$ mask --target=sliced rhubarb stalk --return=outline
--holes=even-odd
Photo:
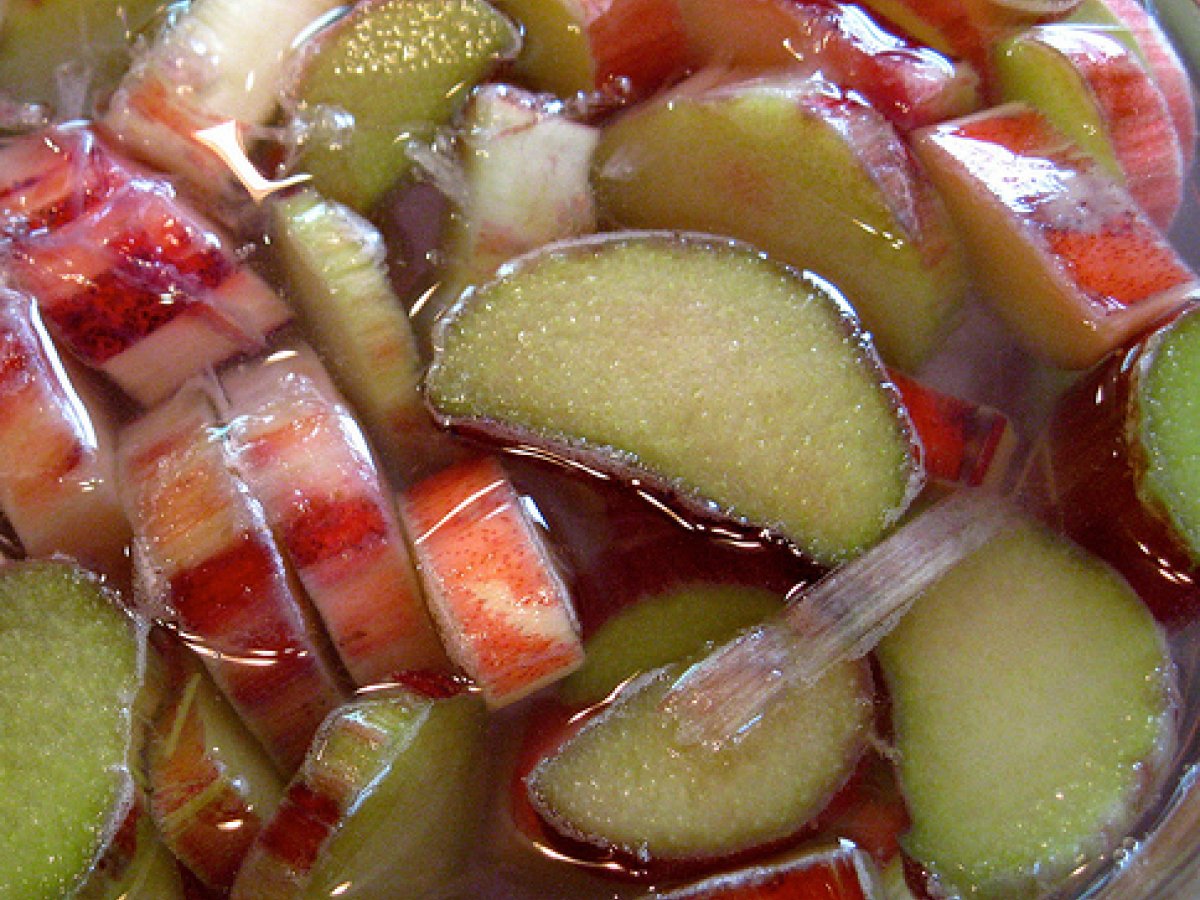
[[[780,618],[747,631],[691,667],[666,695],[664,707],[679,719],[681,737],[686,741],[721,746],[739,738],[769,714],[780,694],[794,684],[814,681],[830,664],[863,657],[894,628],[919,595],[943,573],[1013,523],[1012,510],[989,493],[964,491],[949,497],[917,517],[867,553],[832,572],[816,584],[791,598]]]
[[[37,297],[51,330],[78,358],[106,373],[137,401],[147,406],[165,398],[187,378],[237,353],[258,349],[268,334],[288,321],[289,310],[261,278],[240,263],[227,239],[178,200],[167,183],[137,179],[92,211],[49,233],[30,235],[15,246],[11,266],[15,279]]]
[[[344,698],[336,665],[328,662],[310,619],[296,597],[262,509],[232,472],[206,388],[193,382],[173,398],[124,428],[118,439],[122,498],[133,527],[140,575],[151,595],[147,601],[162,609],[201,654],[216,682],[283,773],[294,772],[322,718]]]
[[[511,442],[540,446],[650,488],[688,514],[727,525],[730,517],[783,536],[810,556],[828,563],[851,557],[879,540],[905,508],[922,477],[907,418],[882,376],[878,360],[829,284],[782,269],[743,245],[710,236],[622,233],[551,245],[506,268],[499,279],[464,295],[440,325],[436,358],[427,379],[427,394],[438,413],[454,427]]]
[[[406,690],[366,696],[338,709],[323,725],[304,764],[287,789],[283,802],[252,848],[234,886],[232,900],[272,900],[302,896],[394,896],[398,885],[410,896],[430,896],[445,888],[464,862],[473,831],[466,823],[476,818],[484,766],[484,709],[478,699],[466,693],[437,699]]]
[[[249,364],[220,377],[229,402],[227,432],[234,467],[258,500],[282,548],[321,617],[334,646],[356,685],[370,685],[402,670],[445,669],[450,665],[430,621],[405,540],[399,529],[391,495],[385,487],[363,433],[329,381],[323,366],[310,349],[302,347],[277,353],[266,362]]]
[[[88,567],[113,576],[128,569],[123,554],[131,533],[117,494],[114,452],[115,436],[112,413],[97,391],[88,391],[85,372],[68,373],[42,323],[35,301],[27,295],[0,289],[0,505],[28,555],[37,557],[65,553]]]
[[[177,862],[158,835],[141,791],[135,791],[133,803],[103,855],[93,867],[82,887],[71,895],[74,900],[187,900]]]
[[[219,0],[198,0],[177,17],[136,61],[109,104],[103,126],[131,153],[185,180],[204,195],[219,194],[232,183],[232,174],[224,161],[196,137],[197,132],[230,121],[246,126],[266,124],[277,108],[295,43],[315,21],[340,5],[339,0]]]
[[[1156,780],[1173,744],[1173,677],[1163,635],[1130,587],[1117,574],[1061,537],[1023,522],[965,559],[930,587],[878,651],[892,701],[897,765],[914,824],[901,843],[934,879],[933,895],[989,897],[1045,896],[1066,879],[1102,863],[1105,854],[1118,846],[1149,798],[1158,796]]]
[[[824,900],[871,900],[879,895],[878,881],[871,860],[859,850],[849,847],[840,847],[835,849],[799,854],[780,862],[754,866],[711,877],[671,891],[649,895],[660,900],[789,900],[817,899]]]
[[[435,426],[420,393],[421,360],[412,328],[401,301],[390,286],[385,267],[385,247],[376,227],[344,205],[321,198],[316,192],[307,189],[272,203],[272,244],[290,289],[289,297],[310,341],[324,356],[335,379],[360,415],[385,463],[405,484],[455,458],[457,452],[449,438]]]
[[[995,486],[1006,478],[1017,441],[1016,433],[1009,420],[1001,411],[989,406],[976,404],[936,390],[893,369],[889,375],[899,391],[924,449],[924,461],[928,477],[939,481],[970,487]]]
[[[1127,194],[1037,112],[1014,103],[916,133],[915,148],[950,209],[974,263],[977,287],[1004,321],[1033,350],[1062,368],[1083,368],[1166,317],[1200,289],[1197,278]]]
[[[150,811],[170,851],[209,888],[228,891],[244,857],[261,828],[277,806],[284,787],[272,763],[229,706],[207,674],[194,659],[186,659],[184,675],[178,679],[177,689],[152,720],[147,752],[147,787]]]
[[[674,718],[660,710],[663,698],[680,671],[679,666],[658,670],[631,681],[612,703],[535,767],[526,780],[531,802],[543,819],[559,833],[636,864],[707,863],[770,846],[798,835],[810,824],[853,770],[870,729],[872,707],[869,668],[862,662],[840,662],[812,684],[790,686],[783,701],[740,741],[716,748],[679,741]]]
[[[570,673],[582,663],[583,652],[571,597],[506,472],[494,458],[482,457],[458,464],[413,486],[399,498],[401,514],[414,545],[431,610],[451,658],[477,682],[490,706],[507,705]]]
[[[687,33],[692,66],[729,66],[757,71],[790,68],[812,73],[819,71],[834,82],[867,98],[882,114],[903,131],[972,112],[981,106],[979,77],[972,66],[889,32],[859,6],[840,2],[807,3],[794,0],[759,0],[749,3],[732,0],[680,0]]]
[[[136,702],[144,671],[146,627],[123,612],[97,579],[70,564],[62,562],[7,563],[0,571],[0,716],[5,724],[0,743],[0,895],[14,898],[71,896],[103,853],[134,801],[132,768],[140,744]]]

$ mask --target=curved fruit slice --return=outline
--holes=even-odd
[[[385,190],[405,177],[410,168],[409,141],[430,142],[436,129],[445,125],[466,100],[468,91],[500,59],[512,56],[519,47],[519,34],[511,23],[484,0],[368,0],[355,6],[349,14],[319,38],[294,90],[300,111],[317,117],[323,110],[352,118],[353,125],[345,135],[308,144],[299,165],[314,176],[314,185],[321,193],[365,213],[371,210]]]
[[[1156,774],[1156,765],[1171,743],[1170,663],[1162,635],[1135,593],[1116,574],[1060,537],[1028,524],[1000,536],[960,564],[929,589],[878,650],[892,702],[898,765],[913,824],[902,845],[948,892],[982,898],[1026,896],[1047,888],[1118,843]]]
[[[811,685],[789,688],[777,707],[738,742],[718,747],[678,743],[674,720],[659,707],[678,669],[659,670],[630,682],[614,702],[533,769],[526,780],[531,801],[541,816],[560,834],[640,862],[678,862],[710,860],[769,845],[795,835],[817,815],[850,774],[863,747],[872,719],[871,683],[866,665],[857,662],[837,664]]]
[[[413,329],[400,299],[391,288],[385,268],[383,239],[373,225],[344,205],[324,199],[314,191],[304,190],[271,204],[271,246],[281,264],[290,289],[289,298],[312,344],[322,353],[334,377],[360,416],[386,465],[405,483],[455,457],[455,449],[432,421],[420,392],[421,362]]]
[[[880,889],[873,865],[863,852],[852,847],[840,846],[834,849],[796,854],[784,859],[717,875],[671,891],[648,894],[641,900],[790,900],[873,900]]]
[[[996,86],[1003,100],[1024,102],[1040,111],[1054,127],[1091,156],[1113,178],[1122,182],[1156,225],[1167,229],[1182,201],[1185,175],[1181,150],[1164,95],[1135,54],[1114,37],[1077,25],[1048,25],[1029,29],[997,46],[995,61]]]
[[[1028,348],[1063,368],[1085,368],[1175,311],[1200,289],[1197,278],[1129,196],[1037,112],[1019,104],[1009,104],[915,133],[914,148],[951,211],[971,255],[979,291]]]
[[[782,597],[763,589],[735,585],[693,584],[645,598],[608,620],[585,643],[584,664],[561,683],[560,696],[569,706],[582,707],[601,702],[624,681],[634,675],[702,654],[729,639],[742,629],[759,623],[782,610]]]
[[[122,612],[96,579],[64,562],[7,563],[0,571],[0,720],[5,723],[0,743],[0,894],[7,897],[52,898],[67,896],[93,866],[126,814],[133,796],[132,765],[135,743],[134,703],[142,678],[145,654],[145,630]]]
[[[252,848],[231,893],[234,900],[273,900],[279,898],[347,896],[393,898],[401,885],[405,896],[432,896],[448,885],[461,867],[473,834],[467,823],[476,819],[486,765],[484,760],[486,715],[478,698],[466,693],[436,699],[406,689],[362,697],[340,708],[323,724],[302,767],[288,788],[281,805]]]
[[[582,662],[583,654],[572,600],[550,554],[506,472],[493,457],[481,457],[456,464],[412,486],[400,499],[401,515],[413,544],[430,608],[451,658],[476,682],[489,705],[496,707],[512,703],[571,672]]]
[[[522,28],[523,42],[515,66],[524,81],[536,90],[552,92],[563,98],[596,92],[616,94],[614,100],[646,96],[683,70],[685,63],[685,39],[677,0],[497,0],[496,5],[511,16]]]
[[[745,240],[793,267],[811,270],[834,283],[850,301],[887,361],[913,371],[934,351],[951,326],[968,284],[962,256],[941,203],[918,169],[894,128],[866,102],[821,78],[787,74],[714,86],[703,72],[682,85],[632,109],[604,128],[596,156],[596,190],[601,213],[628,227],[704,231]]]
[[[745,247],[722,239],[649,233],[627,233],[554,245],[519,261],[497,280],[465,296],[442,322],[426,391],[441,418],[461,429],[541,444],[628,477],[645,479],[688,509],[710,518],[719,512],[774,530],[820,561],[851,557],[879,539],[906,506],[920,480],[909,423],[883,379],[877,359],[836,294],[821,280],[796,276]]]

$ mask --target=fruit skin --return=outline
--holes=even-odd
[[[405,180],[413,163],[407,144],[432,142],[436,130],[446,125],[465,102],[469,91],[499,61],[513,56],[520,45],[516,28],[484,0],[366,0],[320,36],[289,95],[300,115],[315,116],[332,111],[353,117],[353,127],[335,140],[314,139],[304,148],[298,166],[313,175],[313,184],[324,196],[342,202],[364,214],[370,213],[388,187]]]
[[[524,38],[514,66],[523,81],[538,91],[547,91],[567,99],[579,94],[595,96],[607,101],[626,102],[645,97],[682,72],[685,66],[685,36],[677,0],[499,0],[495,4],[519,24]]]
[[[1078,369],[1089,367],[1115,347],[1130,340],[1179,308],[1200,288],[1195,276],[1129,196],[1036,112],[1019,104],[1009,104],[914,133],[914,149],[951,211],[970,255],[978,291],[1027,347],[1056,366]]]
[[[596,155],[595,184],[601,215],[626,227],[705,231],[746,241],[791,266],[812,271],[834,283],[850,301],[886,361],[906,371],[916,371],[929,358],[952,327],[968,285],[964,259],[939,198],[929,186],[896,130],[862,99],[821,78],[787,73],[712,85],[711,76],[704,73],[624,114],[604,128]]]

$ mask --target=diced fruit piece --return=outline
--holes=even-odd
[[[550,104],[536,96],[508,85],[485,85],[476,90],[465,111],[461,135],[464,200],[453,220],[447,251],[450,263],[437,296],[445,301],[424,304],[417,324],[431,322],[466,286],[490,279],[501,263],[550,242],[596,231],[596,215],[590,180],[590,167],[599,132],[566,116],[560,103]]]
[[[614,99],[628,99],[647,95],[684,70],[685,60],[685,37],[678,0],[497,0],[497,6],[512,17],[522,28],[523,42],[515,67],[522,79],[536,90],[552,92],[563,98],[595,92],[614,95]]]
[[[1076,25],[1049,25],[1029,29],[997,46],[995,64],[997,88],[1003,100],[1024,102],[1041,112],[1052,126],[1090,155],[1109,176],[1124,184],[1152,221],[1164,229],[1170,224],[1182,200],[1184,180],[1183,158],[1164,95],[1134,53],[1113,37]]]
[[[490,456],[461,462],[412,486],[400,499],[401,515],[414,546],[429,605],[451,658],[477,683],[490,706],[505,706],[570,673],[582,662],[583,654],[571,599],[549,553],[504,469]]]
[[[898,766],[913,825],[902,844],[946,892],[982,898],[1028,896],[1048,888],[1105,851],[1130,824],[1157,771],[1156,762],[1170,744],[1169,660],[1159,628],[1129,586],[1107,567],[1058,536],[1026,524],[1000,536],[960,564],[926,592],[878,651],[891,696]]]
[[[371,0],[356,5],[346,17],[321,36],[294,90],[300,112],[315,116],[326,110],[352,119],[352,126],[334,140],[312,141],[304,150],[300,166],[313,175],[316,189],[364,213],[370,211],[387,188],[403,179],[412,164],[407,144],[414,141],[427,143],[465,102],[470,88],[485,76],[497,61],[515,54],[520,40],[515,27],[484,0]]]
[[[632,681],[613,703],[532,770],[527,779],[530,800],[541,816],[558,832],[640,863],[711,860],[778,843],[799,833],[817,815],[853,769],[870,728],[872,711],[870,678],[865,663],[837,664],[811,685],[789,688],[782,702],[738,742],[716,747],[678,742],[674,719],[659,706],[678,669],[659,670]]]
[[[437,699],[403,689],[386,694],[373,693],[341,707],[323,724],[303,767],[289,786],[279,810],[260,835],[238,877],[231,897],[261,899],[336,896],[343,892],[362,897],[394,896],[401,885],[406,896],[427,896],[446,886],[464,863],[486,768],[483,756],[486,717],[482,703],[469,693]]]
[[[859,850],[845,846],[834,849],[797,854],[782,861],[758,865],[711,877],[675,890],[649,895],[660,900],[805,900],[871,900],[877,895],[876,878],[871,861]]]
[[[573,706],[582,707],[600,702],[624,681],[634,675],[700,654],[733,637],[737,631],[758,623],[781,610],[782,598],[766,590],[734,585],[694,584],[643,599],[609,619],[585,644],[585,662],[561,684],[560,693],[563,700]]]
[[[276,111],[296,41],[314,21],[338,7],[339,0],[197,0],[181,11],[139,57],[110,103],[102,124],[129,152],[187,180],[191,187],[204,195],[220,195],[232,182],[231,173],[223,161],[196,138],[197,132],[230,120],[244,126],[265,124]]]
[[[38,557],[64,553],[96,571],[115,576],[128,570],[123,554],[131,533],[116,491],[114,450],[115,436],[112,412],[96,390],[89,390],[86,372],[68,373],[44,327],[34,300],[26,295],[0,288],[0,505],[28,555]]]
[[[0,90],[20,100],[46,104],[54,108],[60,121],[91,114],[94,104],[106,98],[127,66],[135,37],[153,21],[161,0],[5,0],[0,28]]]
[[[311,350],[303,346],[275,352],[268,360],[252,362],[220,376],[228,402],[225,429],[233,467],[262,507],[271,529],[321,617],[329,637],[356,685],[378,683],[401,670],[449,668],[447,659],[430,621],[405,540],[397,523],[393,499],[378,470],[361,429],[332,386],[323,367]]]
[[[93,867],[82,887],[70,895],[73,900],[187,900],[176,860],[160,839],[141,793],[137,792],[125,818],[113,836],[104,854]]]
[[[6,722],[0,744],[0,896],[28,898],[64,897],[82,881],[125,816],[134,794],[131,767],[136,749],[134,706],[143,672],[146,629],[121,611],[97,580],[66,562],[7,563],[0,571],[0,721]]]
[[[202,667],[195,660],[187,660],[172,695],[152,719],[147,750],[147,788],[151,813],[170,851],[209,888],[228,890],[244,857],[263,824],[275,812],[284,786],[268,757],[228,705]]]
[[[909,423],[882,377],[877,359],[838,297],[825,282],[786,271],[742,245],[714,237],[627,233],[551,245],[477,291],[467,293],[441,324],[437,354],[427,380],[428,396],[443,419],[464,430],[552,447],[552,451],[646,483],[688,510],[711,518],[719,512],[781,533],[814,558],[831,562],[852,556],[877,541],[906,506],[920,480]]]
[[[134,559],[147,596],[146,602],[175,623],[186,640],[197,648],[219,687],[283,773],[294,772],[321,720],[344,698],[336,663],[329,662],[310,615],[298,600],[260,505],[232,473],[208,387],[193,381],[171,399],[125,427],[119,435],[119,480],[124,505],[135,532]]]
[[[972,257],[978,290],[1028,347],[1060,367],[1085,369],[1112,349],[1169,315],[1199,288],[1196,277],[1127,194],[1037,112],[1019,104],[1010,104],[917,132],[914,147],[948,205]]]
[[[325,200],[309,189],[272,203],[272,244],[290,288],[289,297],[308,336],[329,362],[331,371],[357,411],[385,461],[406,482],[454,457],[454,448],[433,423],[419,391],[421,364],[413,331],[401,301],[392,290],[386,273],[383,241],[374,226],[342,204]]]
[[[819,71],[831,81],[861,94],[897,127],[906,130],[975,111],[981,103],[978,75],[970,64],[958,62],[891,33],[874,21],[860,6],[829,0],[802,2],[794,0],[680,0],[688,37],[690,60],[695,67],[722,65],[754,70],[796,68],[808,73]]]
[[[810,269],[833,282],[849,299],[886,360],[912,371],[931,355],[950,327],[967,285],[962,257],[938,198],[921,176],[903,142],[884,118],[859,98],[822,79],[789,74],[713,86],[703,72],[682,85],[627,112],[603,130],[596,160],[596,191],[602,213],[627,226],[707,231],[744,240],[798,269]]]
[[[1126,354],[1112,356],[1076,384],[1060,399],[1046,434],[1044,484],[1033,494],[1047,503],[1046,511],[1070,536],[1117,568],[1133,585],[1160,619],[1175,626],[1191,619],[1198,607],[1195,584],[1200,578],[1200,507],[1196,487],[1200,472],[1193,449],[1200,426],[1200,408],[1193,388],[1200,364],[1200,313],[1194,306]]]
[[[922,444],[927,475],[935,480],[972,487],[999,483],[1008,472],[1010,460],[1017,443],[1017,435],[1007,417],[997,409],[937,391],[918,381],[893,370],[889,376],[899,391]]]

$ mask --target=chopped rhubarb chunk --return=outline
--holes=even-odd
[[[950,209],[976,268],[979,289],[1020,337],[1033,349],[1061,367],[1083,368],[1172,313],[1200,288],[1200,282],[1126,192],[1036,112],[1019,104],[1011,104],[918,132],[914,146]]]
[[[310,619],[294,592],[262,509],[231,471],[210,400],[201,385],[191,384],[172,399],[125,428],[119,438],[123,501],[133,524],[139,575],[151,595],[148,602],[158,605],[201,654],[216,682],[283,772],[294,771],[322,718],[344,698],[336,666],[327,661]]]
[[[448,661],[430,621],[406,544],[396,520],[393,502],[359,427],[311,350],[305,348],[278,353],[265,362],[249,364],[221,378],[230,402],[229,439],[234,465],[259,501],[353,679],[360,685],[381,681],[402,669],[448,669]]]
[[[414,542],[431,609],[452,659],[477,681],[489,705],[506,705],[573,671],[582,662],[583,652],[571,599],[507,474],[494,458],[484,457],[462,462],[417,484],[401,497],[401,513]]]
[[[30,556],[64,553],[106,574],[122,572],[124,551],[130,532],[116,492],[113,428],[108,411],[98,397],[87,393],[83,374],[69,375],[43,326],[35,302],[25,294],[0,290],[0,505]]]

